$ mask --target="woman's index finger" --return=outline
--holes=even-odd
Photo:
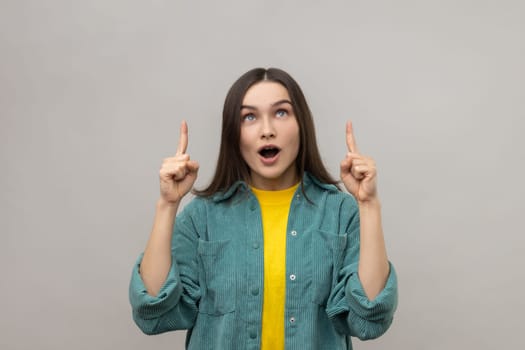
[[[177,150],[177,155],[180,155],[185,153],[187,148],[188,142],[188,127],[186,121],[182,121],[181,125],[180,130],[179,144]]]
[[[353,132],[352,122],[348,121],[346,125],[346,143],[349,151],[353,153],[358,153],[358,149],[357,146]]]

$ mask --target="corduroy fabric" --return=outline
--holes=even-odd
[[[208,198],[194,198],[177,217],[172,242],[173,261],[167,280],[156,297],[149,296],[138,272],[142,254],[133,268],[129,292],[134,321],[145,334],[156,334],[179,329],[188,329],[186,348],[192,350],[260,349],[263,276],[263,236],[260,207],[256,198],[245,183],[239,181],[227,191]],[[285,349],[290,350],[352,349],[350,338],[371,339],[381,335],[390,327],[397,304],[397,280],[394,268],[390,264],[390,272],[385,288],[373,301],[368,300],[358,277],[359,243],[359,213],[357,203],[351,195],[339,191],[333,186],[320,183],[307,173],[303,179],[305,199],[300,186],[295,193],[289,212],[286,242],[286,274],[287,278],[285,308]]]

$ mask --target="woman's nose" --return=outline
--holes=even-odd
[[[261,136],[263,138],[268,138],[275,137],[275,133],[276,134],[274,126],[270,118],[269,117],[265,117],[264,119],[263,117]]]

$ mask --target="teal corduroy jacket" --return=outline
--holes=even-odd
[[[176,218],[172,244],[172,265],[166,281],[156,297],[148,294],[139,273],[142,254],[133,268],[129,291],[133,317],[140,329],[147,334],[157,334],[172,330],[187,329],[186,348],[192,350],[237,350],[260,349],[263,278],[263,233],[260,207],[256,198],[245,183],[239,181],[227,191],[208,198],[195,197]],[[352,349],[351,335],[362,339],[373,339],[383,334],[391,325],[397,304],[397,278],[392,264],[386,286],[374,300],[368,300],[358,277],[359,244],[360,240],[358,205],[353,196],[340,191],[334,186],[321,183],[307,173],[303,179],[304,192],[299,185],[291,204],[286,235],[286,259],[285,332],[285,345],[287,350]]]

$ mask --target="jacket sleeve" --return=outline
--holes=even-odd
[[[397,278],[393,265],[389,262],[390,271],[384,288],[373,300],[368,300],[358,275],[358,270],[360,246],[360,236],[359,211],[355,199],[351,198],[342,208],[342,212],[351,213],[350,218],[346,220],[346,224],[342,222],[342,227],[346,227],[347,240],[340,267],[327,303],[327,313],[337,330],[342,333],[357,337],[362,340],[377,338],[386,332],[392,322],[398,299]]]
[[[141,254],[133,268],[129,290],[129,296],[134,321],[145,334],[157,334],[173,330],[186,329],[193,327],[197,314],[200,292],[197,261],[197,233],[188,209],[191,203],[177,216],[172,241],[172,264],[165,282],[156,297],[149,295],[138,270],[144,254]]]

